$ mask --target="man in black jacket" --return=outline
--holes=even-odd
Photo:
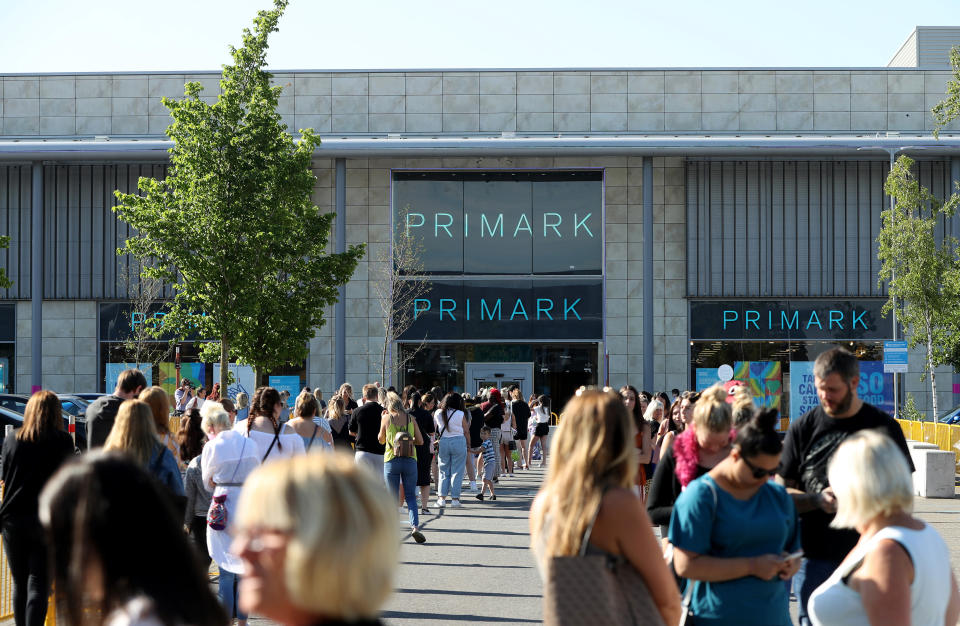
[[[116,415],[120,406],[125,400],[137,398],[139,394],[147,385],[144,374],[138,369],[126,369],[119,375],[115,389],[112,395],[102,396],[89,405],[86,410],[86,417],[88,441],[88,450],[103,446],[113,426]]]
[[[366,464],[374,470],[378,476],[383,476],[385,445],[380,443],[378,439],[384,408],[377,402],[378,394],[377,385],[367,384],[362,388],[363,405],[353,411],[348,427],[350,435],[356,438],[356,462]]]

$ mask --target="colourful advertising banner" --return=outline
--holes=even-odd
[[[780,410],[781,406],[782,384],[782,372],[781,363],[777,361],[736,361],[734,365],[734,372],[733,379],[742,382],[750,392],[754,399],[755,404],[759,407]]]
[[[108,362],[106,365],[105,386],[104,391],[107,393],[112,393],[116,387],[120,373],[126,369],[131,368],[137,368],[142,371],[149,385],[152,380],[152,371],[153,365],[150,363],[142,363],[138,365],[134,363],[120,363]]]
[[[894,411],[893,374],[883,373],[883,361],[860,361],[860,380],[857,391],[859,398],[892,415]],[[790,366],[790,418],[791,422],[820,404],[815,385],[813,371],[814,361],[791,361]]]
[[[227,390],[226,396],[233,400],[236,400],[237,395],[242,392],[247,394],[249,399],[252,399],[255,391],[255,375],[252,366],[248,365],[242,365],[235,363],[229,363],[228,370],[232,375],[232,381]],[[221,368],[219,363],[213,363],[213,382],[220,382]]]
[[[205,383],[205,368],[203,363],[187,362],[189,363],[181,363],[181,368],[180,373],[181,379],[189,379],[195,390]],[[162,362],[159,364],[160,378],[160,386],[171,395],[175,393],[176,389],[176,367],[174,362]]]
[[[289,408],[293,407],[296,399],[302,387],[299,376],[269,376],[269,385],[281,392],[285,390],[290,393],[287,403]]]

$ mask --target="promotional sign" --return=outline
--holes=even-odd
[[[412,237],[423,261],[418,273],[458,275],[467,274],[602,274],[603,203],[603,177],[601,171],[539,172],[510,171],[484,172],[414,172],[398,171],[393,173],[393,205],[395,237]]]
[[[885,299],[854,299],[838,301],[817,300],[731,301],[712,301],[690,302],[691,339],[709,340],[804,339],[882,339],[890,336],[892,329],[892,318],[884,319],[881,312]]]
[[[486,280],[434,280],[428,293],[411,304],[414,323],[402,336],[400,340],[515,339],[541,340],[584,339],[598,340],[602,337],[603,292],[601,279],[563,279],[513,280],[508,281]]]
[[[883,361],[859,361],[860,377],[857,394],[860,399],[892,415],[894,411],[893,374],[883,372]],[[813,373],[814,361],[790,361],[790,418],[791,422],[810,410],[820,405]]]
[[[232,376],[233,380],[230,384],[225,395],[235,401],[238,394],[242,392],[247,394],[252,400],[255,389],[255,374],[252,366],[233,363],[228,363],[228,370]],[[219,382],[221,374],[221,367],[220,363],[213,363],[213,382]]]
[[[190,381],[194,390],[205,385],[205,364],[194,362],[181,363],[180,376],[181,380],[186,379]],[[172,362],[162,362],[159,364],[160,380],[160,386],[171,395],[175,393],[177,387],[176,378],[176,364]]]
[[[884,341],[883,366],[883,371],[889,373],[908,373],[908,341]]]
[[[718,376],[718,368],[696,368],[695,377],[696,375],[696,391],[701,392],[713,385],[722,382]]]
[[[268,380],[268,384],[279,392],[288,391],[290,395],[287,401],[287,406],[293,409],[296,398],[302,388],[301,381],[299,376],[270,376]]]
[[[733,366],[734,372],[733,380],[742,382],[751,394],[757,407],[775,409],[779,411],[781,407],[782,383],[781,363],[777,361],[736,361]]]
[[[152,369],[153,367],[151,363],[141,363],[138,365],[134,363],[121,363],[107,362],[106,366],[105,385],[104,390],[108,393],[112,393],[116,387],[120,373],[126,369],[133,368],[140,369],[143,373],[149,386],[152,380]]]

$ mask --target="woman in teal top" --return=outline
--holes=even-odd
[[[423,444],[423,438],[415,419],[408,414],[404,408],[400,396],[393,392],[388,392],[386,402],[386,408],[383,412],[378,438],[379,442],[385,444],[384,463],[384,478],[396,501],[399,497],[400,484],[402,483],[411,526],[411,535],[417,543],[423,543],[426,539],[419,529],[419,522],[416,489],[418,475],[415,445]],[[414,446],[410,446],[410,456],[397,456],[394,447],[398,433],[407,432],[413,439]]]
[[[674,548],[674,564],[679,575],[694,582],[691,605],[695,624],[790,626],[788,589],[783,581],[793,576],[800,564],[799,556],[788,557],[800,548],[797,519],[792,500],[783,487],[769,480],[778,468],[782,444],[774,428],[778,413],[771,410],[759,412],[738,431],[731,454],[706,475],[690,483],[674,505],[669,536]]]

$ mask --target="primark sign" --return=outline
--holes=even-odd
[[[395,236],[413,238],[422,254],[424,273],[436,275],[602,275],[603,181],[601,171],[534,172],[520,171],[475,172],[470,171],[423,172],[395,171],[393,175],[392,199]]]
[[[841,340],[884,339],[892,336],[892,318],[882,316],[883,299],[853,299],[839,301],[807,300],[743,301],[696,301],[690,303],[691,339],[709,340],[732,339],[818,339]]]

